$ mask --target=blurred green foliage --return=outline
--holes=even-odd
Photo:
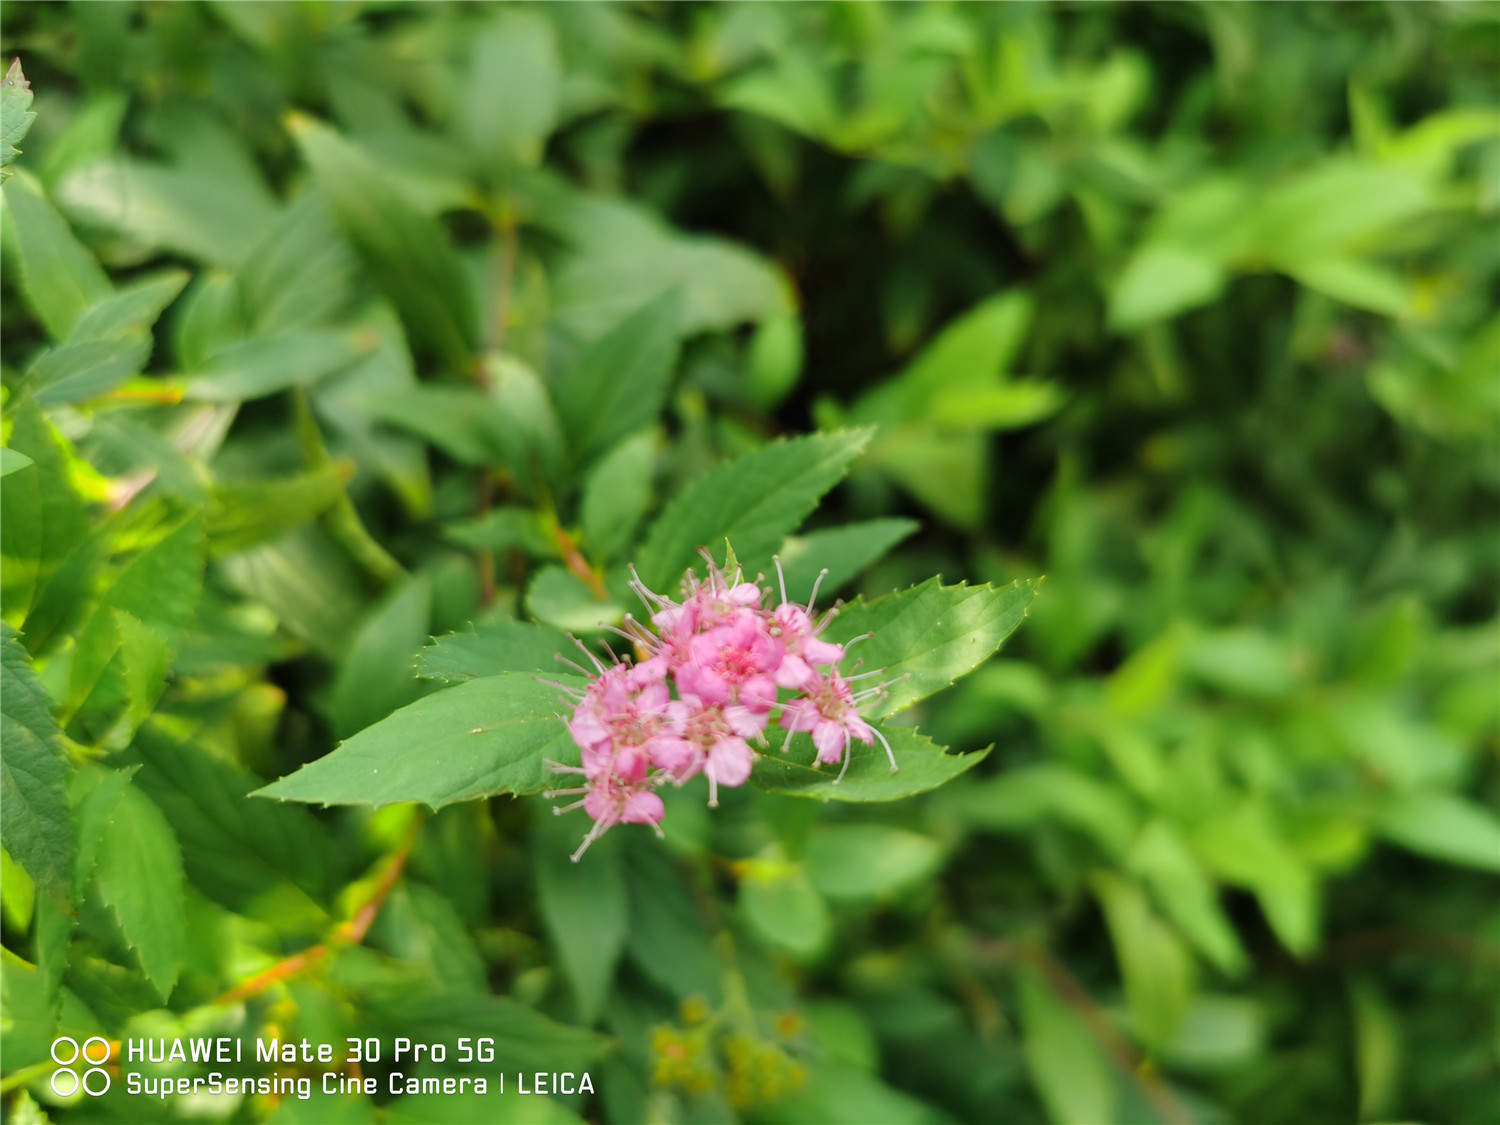
[[[1494,5],[4,4],[4,55],[25,65],[6,74],[0,116],[4,185],[4,1090],[15,1120],[159,1120],[161,1109],[122,1098],[59,1104],[39,1069],[54,1030],[106,1035],[499,1035],[506,1069],[591,1069],[595,1097],[240,1102],[199,1110],[236,1120],[309,1121],[1123,1121],[1500,1121],[1500,168],[1500,18]],[[1005,654],[915,710],[939,743],[992,754],[935,793],[894,805],[827,805],[744,789],[710,823],[693,789],[672,804],[669,842],[613,832],[575,869],[564,861],[576,834],[533,800],[321,812],[246,796],[445,681],[534,667],[520,620],[588,630],[624,593],[592,588],[633,557],[669,578],[693,533],[641,532],[663,498],[780,435],[871,424],[876,436],[806,529],[780,543],[796,588],[827,564],[847,591],[1048,576]],[[242,1002],[229,989],[324,938],[327,960]],[[410,857],[362,942],[337,941],[410,842]]]

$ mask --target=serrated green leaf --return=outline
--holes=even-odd
[[[871,716],[888,716],[944,688],[989,658],[1022,621],[1037,590],[1037,580],[1017,581],[1005,587],[943,586],[937,576],[917,586],[867,602],[858,601],[845,608],[826,630],[826,639],[841,643],[866,633],[873,634],[854,649],[867,668],[883,670],[882,680],[894,680],[887,694],[865,710]]]
[[[167,641],[170,649],[193,615],[202,588],[203,572],[203,537],[201,525],[189,520],[143,551],[116,575],[108,590],[79,631],[69,682],[68,701],[70,710],[77,713],[100,686],[110,667],[118,667],[123,640],[115,613],[122,610]]]
[[[573,740],[557,717],[565,708],[560,692],[529,674],[507,673],[465,682],[432,694],[402,708],[341,743],[332,753],[257,791],[258,796],[327,804],[385,804],[414,801],[436,808],[460,800],[506,792],[520,794],[540,791],[550,784],[546,759],[566,761],[577,753]]]
[[[338,222],[368,266],[372,280],[390,296],[411,335],[436,350],[456,373],[467,370],[473,359],[477,335],[467,277],[440,224],[415,209],[389,183],[378,162],[328,126],[302,114],[293,114],[286,121],[296,143],[329,201]]]
[[[100,896],[113,913],[123,935],[134,952],[147,979],[163,1000],[169,996],[176,982],[184,951],[185,891],[181,850],[166,817],[142,791],[126,785],[113,809],[99,853],[95,877]]]
[[[19,145],[36,118],[36,114],[31,108],[33,96],[29,81],[25,78],[19,58],[14,58],[7,68],[0,83],[0,169],[10,164],[19,153]]]
[[[0,644],[3,655],[3,685],[0,689],[0,709],[4,718],[0,755],[3,797],[0,801],[0,831],[8,851],[43,891],[66,900],[70,898],[74,843],[65,787],[66,764],[58,730],[45,689],[38,683],[14,630],[5,624]]]
[[[231,909],[242,910],[269,889],[289,882],[298,889],[307,906],[301,917],[317,925],[321,913],[317,902],[327,891],[333,842],[321,823],[301,807],[245,799],[259,783],[250,773],[203,752],[199,746],[183,742],[151,723],[137,734],[132,749],[142,762],[134,782],[161,809],[182,845],[186,874],[202,891]]]
[[[551,677],[560,667],[555,656],[577,650],[572,642],[560,631],[545,625],[519,622],[504,622],[477,626],[466,632],[451,633],[436,639],[417,655],[417,671],[421,677],[455,683],[510,672],[532,673]]]
[[[917,530],[920,525],[910,519],[888,518],[853,523],[787,538],[779,553],[785,578],[787,599],[796,602],[807,601],[821,570],[829,571],[818,587],[820,601],[841,589],[898,543]]]
[[[542,805],[534,822],[533,868],[540,916],[553,942],[576,1001],[579,1018],[583,1024],[593,1024],[602,1012],[612,987],[616,965],[622,955],[628,927],[628,905],[622,864],[621,839],[617,834],[607,834],[591,846],[584,862],[574,863],[569,858],[576,846],[577,821],[555,817]]]
[[[758,757],[751,780],[762,789],[798,796],[854,802],[890,801],[932,790],[974,767],[988,755],[989,749],[962,755],[947,754],[928,738],[909,728],[881,727],[895,754],[898,770],[892,773],[886,754],[878,742],[868,747],[861,743],[851,744],[852,759],[842,782],[835,783],[841,766],[813,767],[816,756],[811,740],[804,734],[794,735],[784,752],[766,753]]]
[[[677,360],[681,301],[673,289],[643,304],[611,330],[585,346],[558,383],[557,406],[576,461],[586,465],[626,435],[654,422],[660,413]]]
[[[798,527],[824,493],[839,481],[870,438],[870,430],[855,430],[805,436],[774,443],[717,467],[676,495],[654,522],[636,564],[646,585],[658,590],[672,590],[687,569],[695,564],[700,546],[720,553],[727,538],[750,574],[764,568],[786,534]]]
[[[874,899],[889,895],[933,874],[942,860],[940,845],[931,838],[909,830],[881,824],[831,824],[816,828],[809,837],[806,854],[806,865],[811,882],[823,895],[836,900]]]
[[[23,169],[7,180],[0,190],[4,210],[0,217],[6,233],[5,245],[13,254],[21,285],[28,303],[53,339],[63,340],[86,308],[111,294],[110,282],[89,251],[80,243],[47,198],[40,184]]]

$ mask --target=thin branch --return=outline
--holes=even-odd
[[[1168,1085],[1161,1081],[1137,1050],[1113,1028],[1104,1012],[1072,974],[1045,947],[1029,942],[995,941],[978,944],[977,951],[994,961],[1024,961],[1042,974],[1054,992],[1079,1018],[1104,1051],[1138,1085],[1166,1125],[1191,1125],[1191,1119]]]
[[[347,922],[341,923],[325,941],[286,958],[240,983],[212,1002],[220,1006],[234,1005],[263,992],[275,984],[292,978],[320,963],[337,947],[361,943],[400,876],[423,823],[422,816],[416,815],[397,849],[387,857],[384,868],[370,896]]]

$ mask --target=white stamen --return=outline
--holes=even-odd
[[[781,561],[779,556],[773,556],[773,561],[778,576],[781,601],[784,605],[787,601],[786,584]]]
[[[886,737],[876,728],[871,725],[870,729],[872,733],[881,743],[885,750],[889,760],[892,773],[898,772],[898,768],[893,751]]]
[[[814,583],[811,595],[808,601],[806,609],[809,614],[811,614],[813,606],[816,600],[817,594],[823,580],[829,573],[828,568],[823,568],[819,573]]]

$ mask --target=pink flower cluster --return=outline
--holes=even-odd
[[[806,606],[787,601],[779,559],[781,601],[773,607],[763,604],[768,594],[739,570],[727,575],[706,553],[708,580],[687,573],[680,601],[652,592],[636,575],[630,585],[650,610],[648,624],[627,615],[624,628],[614,630],[631,643],[637,657],[604,664],[579,642],[593,670],[571,663],[588,681],[582,689],[556,684],[575,704],[566,726],[581,751],[581,766],[550,763],[554,771],[580,775],[582,784],[546,794],[580,798],[557,813],[582,806],[595,823],[572,858],[576,861],[603,832],[618,823],[646,823],[658,829],[665,809],[656,789],[667,782],[679,787],[701,773],[709,780],[709,806],[717,806],[719,787],[741,786],[749,778],[756,755],[752,741],[763,744],[774,713],[787,741],[793,732],[809,731],[821,764],[843,763],[838,780],[848,768],[851,741],[881,740],[895,772],[896,760],[887,740],[858,714],[861,704],[884,690],[883,685],[856,691],[837,668],[848,648],[819,638],[837,608],[814,620],[817,583]]]

